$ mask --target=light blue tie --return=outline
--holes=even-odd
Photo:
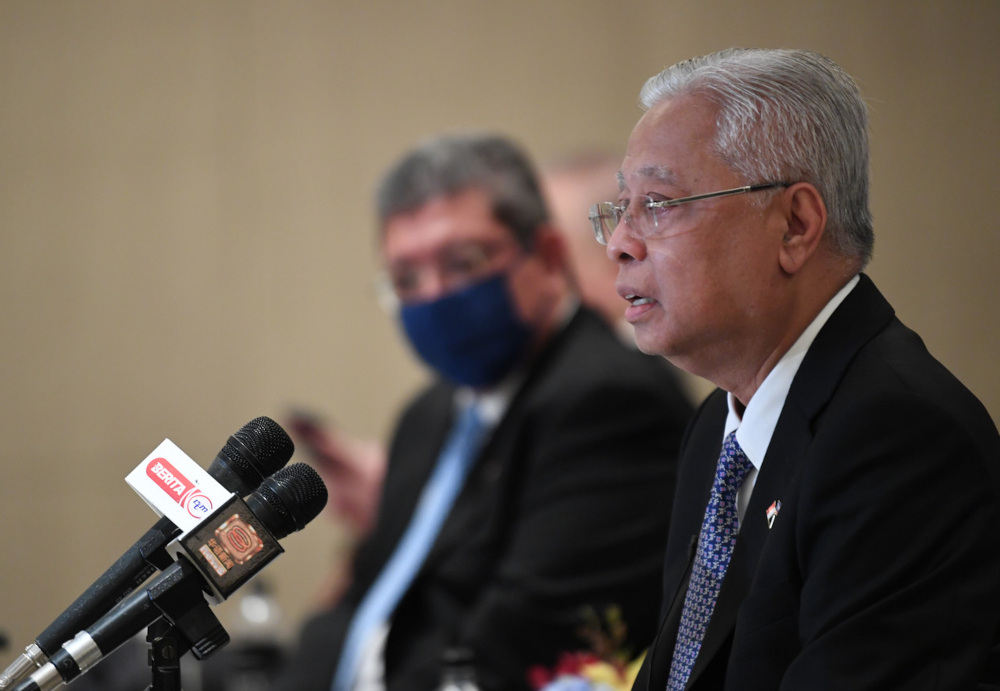
[[[724,441],[701,530],[691,577],[685,599],[666,691],[683,691],[701,647],[739,532],[736,502],[737,492],[752,465],[738,444],[735,430]]]
[[[371,634],[390,619],[395,608],[423,563],[463,484],[469,468],[482,440],[485,427],[474,406],[469,406],[456,421],[438,459],[436,467],[424,488],[409,525],[392,556],[386,564],[357,609],[347,633],[331,691],[349,691],[354,683],[365,646]]]

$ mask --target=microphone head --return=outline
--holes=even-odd
[[[294,452],[294,444],[283,428],[271,418],[262,415],[248,422],[230,437],[207,471],[226,488],[243,496],[250,494],[264,479],[287,464]]]
[[[278,470],[265,480],[245,501],[254,514],[277,539],[281,539],[291,533],[300,530],[320,513],[325,506],[328,498],[327,488],[318,474],[312,467],[302,463],[297,463]]]

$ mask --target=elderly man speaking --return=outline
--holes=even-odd
[[[619,267],[617,286],[640,347],[713,382],[720,388],[705,401],[688,432],[682,453],[665,566],[663,621],[635,688],[662,689],[994,689],[1000,674],[994,647],[1000,622],[1000,438],[981,402],[932,357],[863,272],[872,252],[873,234],[868,202],[868,143],[866,107],[853,80],[832,61],[815,53],[783,50],[729,50],[676,64],[647,81],[640,98],[647,111],[633,130],[621,169],[619,199],[592,208],[595,233]]]

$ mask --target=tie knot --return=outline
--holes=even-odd
[[[455,424],[456,435],[463,438],[474,438],[483,426],[483,421],[476,405],[470,404],[462,410]]]
[[[751,462],[741,448],[736,438],[736,431],[732,431],[724,440],[722,453],[720,457],[718,471],[720,481],[734,490],[738,490],[752,466]]]
[[[461,465],[466,466],[476,451],[481,441],[486,425],[476,405],[470,405],[461,411],[453,426],[449,445],[462,461]]]

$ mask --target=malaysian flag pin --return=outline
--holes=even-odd
[[[781,501],[775,501],[770,505],[766,511],[766,517],[769,529],[771,529],[781,507]]]

